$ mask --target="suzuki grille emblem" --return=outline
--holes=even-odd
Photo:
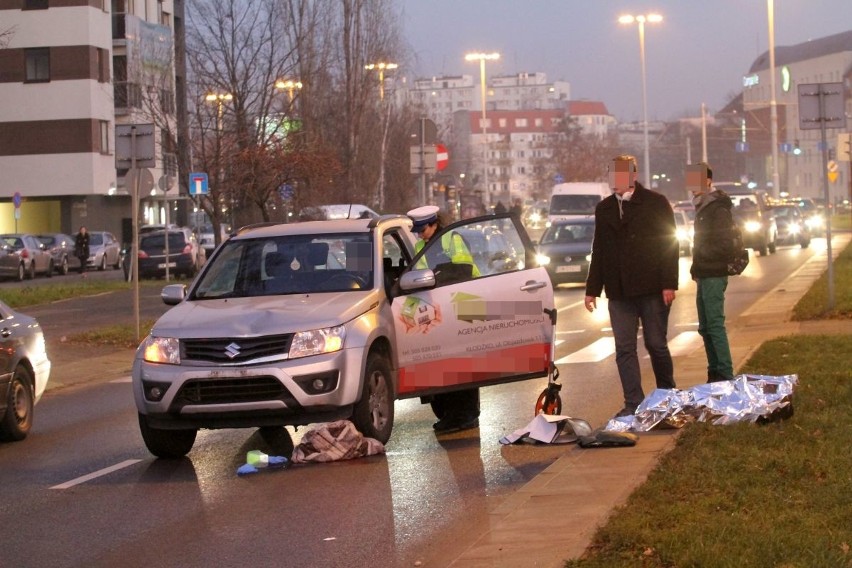
[[[225,354],[228,358],[233,359],[240,354],[240,346],[237,344],[232,342],[232,343],[228,345],[225,349]]]
[[[565,258],[565,262],[570,262],[572,261],[572,257],[570,256],[566,256]]]

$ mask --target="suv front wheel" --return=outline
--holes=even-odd
[[[141,434],[148,450],[157,457],[171,459],[183,457],[192,449],[197,433],[197,429],[167,430],[154,428],[149,425],[146,416],[140,413],[138,417]]]
[[[369,354],[367,361],[361,397],[354,407],[352,421],[358,430],[366,437],[374,438],[384,444],[388,442],[392,430],[394,418],[394,398],[390,365],[386,357],[374,352]]]

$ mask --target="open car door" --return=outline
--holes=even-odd
[[[554,305],[552,284],[546,270],[536,265],[534,248],[519,220],[507,214],[485,216],[454,223],[432,237],[400,277],[401,294],[392,303],[399,364],[398,398],[407,398],[546,376],[550,363],[553,327],[545,309],[552,310]]]

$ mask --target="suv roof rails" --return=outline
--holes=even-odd
[[[270,221],[268,222],[264,222],[252,224],[247,225],[239,227],[237,230],[230,233],[232,236],[235,235],[241,234],[247,231],[260,228],[274,226],[284,224],[277,221]]]

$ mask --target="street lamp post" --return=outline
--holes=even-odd
[[[365,70],[378,70],[379,78],[380,100],[384,100],[384,70],[392,70],[398,68],[398,64],[395,63],[379,62],[365,65]]]
[[[487,128],[486,99],[486,83],[485,64],[486,60],[497,60],[501,55],[496,52],[491,53],[470,53],[464,56],[466,61],[479,61],[480,67],[481,96],[482,118],[483,154],[484,184],[486,204],[490,209],[491,203],[491,193],[489,188],[488,173],[488,151]]]
[[[662,21],[662,16],[658,14],[649,14],[645,15],[621,15],[618,20],[620,24],[628,24],[637,23],[639,32],[641,72],[642,79],[643,101],[643,125],[644,147],[644,164],[643,162],[645,184],[647,188],[651,188],[651,177],[649,153],[648,117],[647,102],[647,85],[646,70],[645,47],[645,32],[644,26],[645,22],[654,23],[658,23]]]
[[[216,141],[216,157],[217,173],[216,180],[217,190],[221,185],[222,172],[221,163],[221,139],[223,131],[223,115],[225,102],[233,100],[233,95],[229,93],[215,93],[211,92],[205,96],[205,100],[216,104],[217,108],[217,113],[216,128],[217,132]],[[235,227],[234,208],[234,199],[231,195],[230,209],[231,227]],[[214,202],[212,206],[214,208],[218,205]]]
[[[278,79],[275,84],[275,87],[280,90],[284,90],[288,91],[289,101],[292,106],[296,90],[300,90],[303,86],[302,82],[290,79],[286,80],[282,80]]]
[[[390,109],[388,105],[386,115],[381,115],[383,118],[382,140],[380,154],[380,165],[375,204],[380,211],[384,208],[385,194],[385,162]],[[397,63],[379,62],[365,65],[365,70],[378,70],[379,80],[380,106],[384,104],[384,98],[385,70],[393,70],[399,68]]]
[[[767,0],[769,45],[769,67],[771,97],[770,106],[771,137],[772,151],[772,184],[773,182],[772,195],[777,197],[780,193],[780,180],[778,164],[779,160],[778,143],[778,126],[775,69],[774,23],[774,4],[773,0]]]

